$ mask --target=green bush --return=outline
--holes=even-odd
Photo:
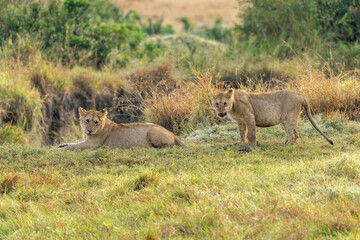
[[[157,57],[161,55],[165,52],[165,49],[160,46],[158,46],[160,45],[155,43],[149,42],[145,42],[144,45],[144,53],[148,58],[149,56],[150,61],[152,61]]]
[[[257,45],[262,47],[262,50],[266,49],[279,56],[285,57],[295,53],[304,51],[309,47],[315,48],[327,42],[345,42],[350,43],[358,41],[360,37],[360,0],[267,0],[251,0],[252,6],[241,14],[243,24],[238,28],[243,39],[254,41]]]
[[[231,42],[232,40],[232,31],[230,27],[224,27],[222,23],[222,18],[220,17],[215,20],[215,22],[214,26],[210,27],[207,27],[205,30],[205,34],[207,38],[213,39],[218,41],[227,42]]]
[[[87,0],[50,0],[48,3],[40,2],[33,0],[29,2],[18,0],[18,1],[3,3],[3,6],[0,10],[0,20],[3,24],[0,25],[0,46],[16,42],[22,35],[29,34],[36,41],[40,42],[40,47],[51,59],[55,60],[61,58],[64,63],[74,62],[77,63],[86,63],[91,62],[99,67],[107,62],[110,54],[114,49],[119,51],[128,46],[132,49],[136,49],[139,45],[143,38],[140,28],[136,22],[139,16],[132,12],[124,16],[120,9],[113,4],[106,0],[95,0],[91,1]]]
[[[157,19],[154,24],[150,18],[148,24],[142,24],[144,32],[149,35],[164,34],[174,34],[175,32],[171,24],[166,24],[168,25],[163,26],[163,19]]]
[[[317,26],[321,34],[326,36],[333,40],[341,40],[350,42],[354,42],[360,40],[360,0],[317,0],[316,16]]]
[[[194,25],[188,18],[184,17],[183,17],[179,20],[184,24],[183,29],[185,32],[189,32],[193,30],[195,26]]]

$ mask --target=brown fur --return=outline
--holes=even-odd
[[[93,110],[87,111],[81,107],[79,108],[80,120],[80,124],[85,136],[83,142],[64,144],[60,145],[58,148],[70,150],[77,149],[96,148],[105,146],[112,147],[128,148],[135,147],[162,147],[185,146],[175,135],[164,128],[158,125],[150,123],[117,124],[108,119],[106,110],[99,111]]]
[[[245,141],[247,136],[250,146],[254,147],[256,144],[256,126],[261,127],[269,127],[282,124],[286,133],[285,144],[294,144],[298,137],[297,128],[298,123],[298,119],[302,110],[305,109],[307,117],[315,128],[329,143],[333,145],[333,142],[322,132],[318,128],[311,116],[309,105],[307,99],[303,96],[295,92],[286,90],[267,93],[247,93],[241,90],[232,90],[232,89],[227,92],[220,93],[212,97],[213,106],[219,117],[223,118],[228,115],[230,118],[238,123],[239,132],[241,137],[241,141]]]

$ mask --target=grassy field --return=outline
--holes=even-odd
[[[245,238],[268,239],[354,239],[360,236],[359,220],[360,204],[360,123],[354,122],[344,123],[338,120],[323,120],[317,118],[320,127],[336,143],[332,147],[314,130],[307,120],[300,121],[299,133],[301,137],[295,145],[286,147],[282,143],[284,133],[281,127],[258,129],[258,146],[249,153],[239,153],[236,146],[220,150],[213,149],[223,143],[232,143],[239,140],[235,124],[227,123],[196,131],[182,138],[189,148],[155,149],[136,148],[124,150],[120,149],[103,149],[76,151],[65,151],[12,144],[0,146],[0,239],[168,239],[238,239]]]
[[[0,2],[0,240],[7,239],[360,239],[360,26],[360,10],[354,1],[286,0],[241,1],[201,0],[19,0]],[[258,146],[249,153],[239,152],[245,145],[237,145],[216,150],[220,145],[238,143],[239,138],[235,123],[226,122],[219,124],[211,105],[210,95],[232,87],[251,92],[265,92],[283,89],[298,91],[308,99],[319,126],[336,144],[332,147],[317,133],[307,120],[301,120],[299,128],[300,138],[294,146],[283,146],[284,132],[280,126],[257,130]],[[64,151],[49,147],[81,139],[77,110],[79,106],[89,109],[109,109],[109,119],[119,123],[146,121],[159,124],[180,136],[189,148],[155,149],[101,149],[78,151]]]

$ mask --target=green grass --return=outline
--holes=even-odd
[[[238,140],[236,125],[229,123],[197,131],[183,139],[189,147],[166,149],[103,149],[76,151],[65,151],[12,144],[0,145],[0,239],[168,239],[237,239],[246,238],[269,239],[354,239],[360,235],[359,221],[360,211],[360,123],[350,122],[346,124],[330,120],[317,120],[320,128],[336,143],[332,147],[315,131],[307,121],[301,121],[299,129],[300,138],[295,145],[286,147],[282,143],[284,133],[280,127],[258,129],[258,146],[249,153],[237,153],[238,145],[221,151],[213,148],[225,143],[232,143]]]

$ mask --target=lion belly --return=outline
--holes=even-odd
[[[295,115],[296,119],[298,116],[299,108],[301,108],[301,104],[298,95],[288,91],[278,91],[280,92],[268,93],[261,95],[253,94],[250,99],[249,99],[253,109],[254,110],[256,126],[263,127],[269,127],[277,125],[284,122],[284,120]]]
[[[124,127],[120,128],[113,131],[104,142],[103,146],[116,147],[124,148],[139,147],[150,147],[152,146],[147,136],[147,131],[148,133],[149,127],[147,126],[137,126],[132,128]]]
[[[272,110],[270,111],[257,111],[255,107],[254,109],[255,115],[255,120],[256,126],[261,127],[269,127],[277,125],[281,123],[281,112],[279,108],[276,108],[272,107],[274,108],[268,108]]]

